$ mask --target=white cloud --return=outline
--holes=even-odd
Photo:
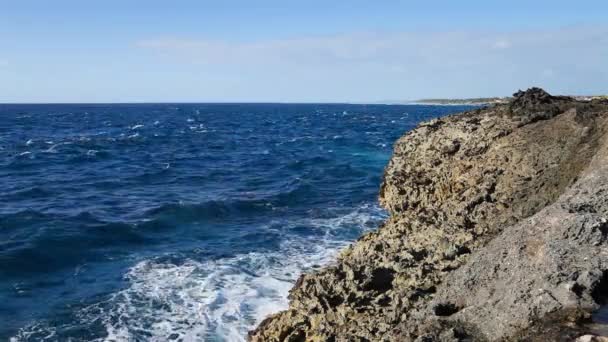
[[[350,99],[367,95],[376,98],[395,98],[397,93],[408,99],[425,96],[469,96],[506,95],[514,90],[532,85],[544,86],[556,92],[591,91],[605,87],[608,82],[608,70],[604,67],[608,56],[608,26],[596,27],[574,27],[546,30],[511,32],[481,32],[477,31],[429,32],[357,33],[329,36],[299,37],[281,40],[238,41],[168,37],[151,38],[137,42],[135,46],[162,56],[161,63],[172,63],[198,71],[207,76],[214,74],[225,80],[231,77],[250,93],[261,92],[265,85],[269,97],[278,91],[268,84],[288,84],[291,88],[281,87],[284,97],[291,99],[306,90],[312,98],[319,98],[320,94],[338,94]]]
[[[542,76],[548,78],[553,77],[555,75],[555,71],[551,69],[544,69],[542,72]]]
[[[508,40],[500,39],[502,40],[497,40],[494,44],[494,48],[499,49],[507,49],[511,47],[513,45]]]
[[[285,40],[270,40],[240,43],[212,40],[199,40],[172,38],[164,38],[138,41],[136,45],[140,47],[152,49],[165,54],[171,54],[183,57],[187,57],[202,63],[214,63],[225,64],[238,62],[245,64],[279,62],[311,63],[320,62],[348,62],[372,60],[378,58],[391,42],[383,39],[376,39],[370,35],[345,35],[329,37],[308,37]]]
[[[401,69],[408,66],[475,65],[488,62],[495,63],[501,61],[494,50],[513,50],[513,57],[548,57],[553,52],[572,52],[578,49],[587,50],[596,45],[598,49],[607,49],[605,36],[608,35],[608,27],[590,28],[555,29],[554,30],[504,33],[459,32],[399,33],[358,33],[330,36],[304,37],[282,40],[264,40],[248,42],[238,42],[204,39],[160,38],[143,40],[136,43],[138,47],[153,50],[166,56],[176,57],[195,62],[212,64],[243,65],[260,64],[271,65],[276,63],[300,65],[329,66],[337,64],[374,64]],[[559,54],[550,59],[560,58]]]

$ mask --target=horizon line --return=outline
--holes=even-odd
[[[210,101],[207,102],[203,101],[184,101],[168,102],[164,101],[158,102],[145,102],[141,101],[125,102],[0,102],[0,106],[5,105],[138,105],[147,105],[176,104],[247,104],[317,104],[360,105],[405,105],[424,104],[419,102],[425,99],[419,99],[421,100],[403,101],[393,101],[361,102],[346,102],[338,101],[334,102],[312,101],[304,101],[300,102],[296,101],[292,102],[288,101],[238,101],[232,102],[216,101],[218,102]]]

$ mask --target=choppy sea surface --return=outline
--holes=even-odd
[[[396,139],[421,121],[467,109],[463,106],[275,104],[147,104],[139,105],[0,105],[0,340],[25,341],[193,341],[242,341],[250,329],[267,315],[287,307],[286,294],[301,272],[328,263],[337,251],[368,230],[375,229],[386,214],[377,206],[377,195],[382,173]]]

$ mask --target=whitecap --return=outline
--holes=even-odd
[[[69,142],[61,142],[63,143],[58,143],[51,146],[43,152],[48,153],[57,153],[57,152],[56,148],[63,145],[70,145],[73,143]]]
[[[326,261],[334,255],[335,249],[319,250],[310,255],[299,255],[287,246],[286,251],[275,253],[250,253],[208,262],[189,260],[179,264],[157,262],[153,260],[143,261],[132,268],[126,277],[130,287],[115,294],[111,300],[113,304],[107,317],[102,317],[108,336],[104,341],[136,339],[137,334],[143,331],[149,341],[164,341],[172,337],[178,340],[190,341],[201,340],[245,341],[246,333],[268,315],[286,308],[288,303],[286,296],[301,270]],[[89,307],[86,311],[98,312],[100,307]]]
[[[194,256],[178,262],[155,258],[141,261],[132,267],[125,276],[127,286],[103,301],[81,309],[77,315],[79,322],[69,323],[87,324],[100,323],[106,331],[106,336],[96,341],[122,341],[133,340],[164,341],[171,340],[194,341],[205,340],[246,341],[247,332],[269,315],[287,308],[288,303],[287,294],[301,273],[332,261],[337,252],[351,241],[336,237],[335,230],[356,228],[359,233],[375,227],[384,214],[378,206],[363,206],[351,212],[329,219],[306,219],[290,223],[295,227],[305,226],[326,232],[325,237],[296,235],[282,242],[278,250],[266,252],[251,252],[213,260],[197,260]],[[19,340],[32,335],[32,331],[37,330],[36,336],[40,336],[40,331],[52,335],[56,328],[50,325],[36,323],[18,332]],[[270,225],[279,223],[270,221]]]
[[[288,304],[287,294],[301,272],[330,262],[339,250],[350,242],[330,237],[329,232],[353,226],[362,231],[374,228],[384,213],[376,206],[364,206],[348,214],[328,219],[308,219],[303,222],[294,222],[295,225],[307,225],[315,229],[322,229],[328,233],[325,239],[312,238],[296,238],[283,242],[278,251],[265,253],[255,252],[204,262],[189,259],[179,264],[148,260],[140,262],[129,271],[126,277],[130,286],[115,295],[113,308],[105,322],[108,335],[131,339],[136,331],[145,331],[150,340],[158,341],[166,340],[168,336],[175,336],[186,341],[193,340],[205,340],[244,341],[248,331],[269,315],[286,308]]]
[[[138,124],[133,126],[129,129],[134,130],[144,127],[144,125],[142,124]]]
[[[27,146],[29,146],[33,144],[35,142],[31,139],[29,139],[26,143]]]

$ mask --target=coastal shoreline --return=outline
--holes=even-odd
[[[318,271],[301,276],[289,295],[290,308],[266,319],[250,335],[251,341],[319,341],[324,340],[399,341],[468,341],[521,340],[540,341],[549,336],[554,340],[570,340],[591,332],[588,324],[593,322],[593,312],[603,305],[608,294],[608,175],[608,102],[602,100],[580,101],[570,97],[552,96],[537,87],[524,92],[519,92],[507,103],[473,110],[423,123],[397,141],[380,190],[380,203],[391,214],[385,223],[343,251],[335,262]]]

